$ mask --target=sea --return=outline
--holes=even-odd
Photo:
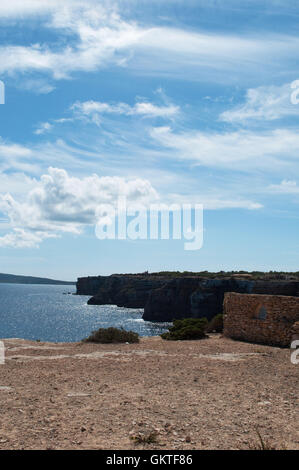
[[[93,306],[86,304],[90,296],[75,296],[76,287],[71,285],[42,285],[10,284],[0,283],[0,339],[7,338],[18,338],[54,342],[77,342],[87,337],[93,331],[99,328],[119,327],[136,332],[141,336],[156,336],[168,330],[170,323],[155,323],[142,320],[143,309],[130,309],[111,305]]]

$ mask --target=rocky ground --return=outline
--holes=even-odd
[[[140,344],[125,345],[100,345],[80,343],[60,344],[41,343],[19,340],[5,340],[6,352],[6,363],[0,366],[0,449],[241,449],[258,448],[260,443],[257,430],[268,445],[275,448],[299,449],[298,414],[298,391],[299,365],[290,364],[290,350],[242,343],[212,335],[209,339],[200,341],[168,342],[157,337],[141,339]]]

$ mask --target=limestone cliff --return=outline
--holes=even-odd
[[[151,291],[148,301],[145,306],[144,316],[144,320],[155,321],[171,321],[175,319],[190,317],[205,317],[209,319],[222,312],[224,295],[226,292],[230,292],[259,294],[299,296],[299,281],[280,281],[246,280],[233,278],[223,279],[183,278],[179,278],[167,282],[160,288]]]
[[[87,303],[91,305],[99,305],[110,304],[130,308],[144,308],[148,300],[150,292],[160,287],[165,284],[166,278],[162,277],[158,277],[131,275],[113,275],[111,276],[104,276],[84,278],[79,278],[77,284],[77,294],[82,295],[90,295],[94,296]]]
[[[94,305],[112,304],[129,308],[144,308],[143,320],[162,322],[179,318],[194,317],[206,317],[210,319],[217,314],[222,312],[223,299],[226,292],[299,296],[299,281],[280,281],[239,279],[234,277],[218,279],[207,279],[203,277],[189,276],[172,277],[141,274],[139,275],[117,275],[79,278],[77,284],[77,294],[93,296],[88,303]]]

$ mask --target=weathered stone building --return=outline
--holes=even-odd
[[[224,295],[224,335],[231,338],[262,344],[267,344],[275,346],[290,347],[291,342],[294,337],[299,331],[298,327],[299,323],[299,297],[276,295],[242,294],[229,292]]]

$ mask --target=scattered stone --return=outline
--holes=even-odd
[[[5,392],[9,392],[13,391],[13,388],[8,386],[0,386],[0,393],[1,391]]]
[[[92,395],[87,393],[81,392],[69,392],[67,395],[67,397],[88,397]]]

